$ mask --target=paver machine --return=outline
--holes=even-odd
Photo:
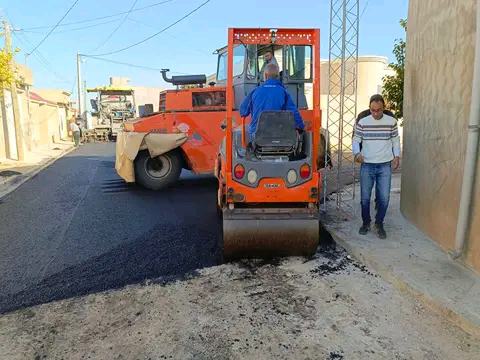
[[[321,179],[317,170],[318,142],[320,138],[321,117],[320,102],[320,34],[318,29],[244,29],[233,28],[228,30],[228,48],[226,54],[226,129],[225,138],[218,154],[215,173],[218,179],[218,206],[223,218],[223,252],[225,260],[248,257],[299,256],[312,255],[316,250],[319,238],[319,199]],[[234,111],[236,99],[242,90],[235,86],[235,48],[247,48],[252,55],[269,48],[274,53],[281,71],[280,76],[283,84],[298,106],[305,124],[303,133],[296,130],[292,112],[286,111],[270,111],[261,113],[254,139],[249,141],[246,134],[247,119],[238,119],[238,113]],[[307,106],[305,89],[309,87],[313,90],[311,106]]]
[[[110,86],[104,86],[102,87],[90,88],[86,91],[97,93],[97,99],[91,99],[91,103],[93,110],[93,114],[97,117],[97,122],[94,127],[95,132],[98,138],[116,137],[124,122],[135,117],[135,103],[134,90],[128,87]]]

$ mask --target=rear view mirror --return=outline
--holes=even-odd
[[[94,111],[95,109],[95,112],[98,112],[98,109],[97,100],[93,99],[90,99],[91,106]]]

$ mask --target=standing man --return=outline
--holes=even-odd
[[[79,146],[80,138],[80,129],[78,125],[76,123],[74,119],[70,124],[70,129],[72,132],[74,143],[75,143],[75,147],[77,147]]]
[[[251,121],[248,127],[249,141],[252,140],[255,134],[260,116],[263,111],[274,110],[287,110],[293,112],[297,130],[304,130],[304,124],[300,114],[291,97],[279,79],[279,69],[277,64],[271,64],[266,65],[264,75],[265,82],[260,86],[256,88],[245,98],[240,107],[240,116],[245,117],[251,114]]]
[[[355,124],[357,124],[361,119],[370,115],[371,115],[371,113],[370,108],[367,109],[359,113],[356,119],[356,120]],[[383,102],[384,109],[382,114],[390,116],[396,119],[395,116],[391,110],[385,109],[385,103]],[[373,97],[377,97],[377,95],[373,95],[370,100],[371,103]],[[378,207],[376,201],[375,202],[375,209],[379,208]],[[362,144],[360,144],[360,152],[362,149]],[[383,99],[382,97],[382,101],[384,101]]]
[[[355,134],[353,140],[353,152],[355,157],[355,161],[361,163],[360,179],[361,185],[361,201],[362,217],[363,223],[358,233],[363,235],[367,234],[370,229],[371,218],[370,215],[370,199],[373,186],[375,185],[375,189],[377,209],[375,221],[375,225],[379,238],[384,239],[387,237],[383,224],[385,215],[388,207],[390,194],[392,168],[397,169],[399,165],[400,147],[400,141],[398,133],[397,121],[394,117],[384,114],[384,100],[382,96],[377,94],[370,98],[370,109],[371,115],[365,117],[359,120],[355,128]]]

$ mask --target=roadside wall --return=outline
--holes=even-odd
[[[476,25],[475,21],[476,0],[410,0],[408,17],[404,106],[404,145],[402,169],[402,187],[401,210],[405,216],[446,250],[453,249],[454,245],[467,136],[467,126],[470,108]],[[480,176],[477,176],[474,200],[473,219],[468,241],[467,263],[480,272]]]

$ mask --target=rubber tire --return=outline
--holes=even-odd
[[[167,153],[161,155],[155,158],[158,162],[158,160],[162,161],[162,164],[169,164],[168,172],[160,177],[152,176],[148,171],[148,162],[152,160],[148,151],[142,151],[138,153],[134,163],[136,182],[147,189],[156,190],[160,190],[171,185],[177,181],[181,173],[183,161],[181,154],[176,149]]]

